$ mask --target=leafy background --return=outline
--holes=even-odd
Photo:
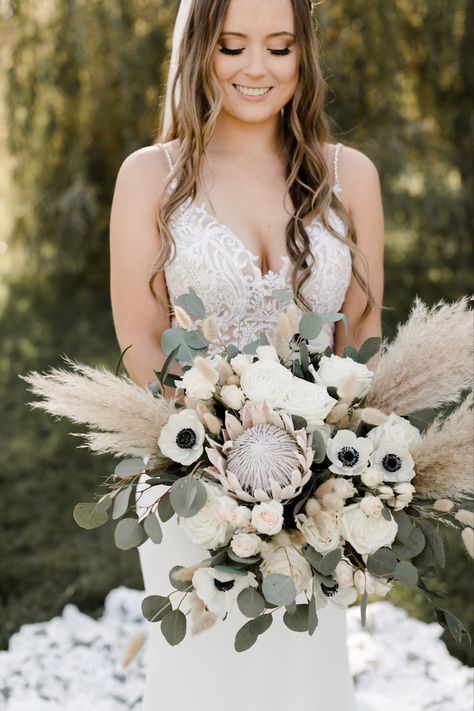
[[[68,432],[81,429],[26,408],[29,396],[17,374],[60,365],[63,352],[86,363],[114,368],[120,355],[114,336],[108,286],[108,222],[115,177],[122,161],[130,152],[153,141],[163,97],[176,3],[169,0],[0,0],[0,524],[0,646],[5,648],[12,633],[25,623],[50,619],[70,601],[92,616],[100,616],[105,594],[119,584],[143,589],[137,551],[117,552],[111,526],[84,533],[71,518],[75,502],[90,500],[113,465],[112,458],[90,456]],[[473,5],[467,0],[375,0],[341,0],[316,7],[326,73],[331,88],[329,110],[337,138],[367,153],[377,165],[382,181],[386,222],[386,275],[384,335],[393,336],[397,322],[406,319],[415,294],[428,303],[472,293],[473,173],[472,169]],[[472,564],[456,538],[449,536],[448,564],[439,577],[451,609],[474,630]],[[421,620],[435,619],[416,588],[392,592],[391,599]],[[444,637],[452,653],[472,666],[474,653],[465,644],[459,649],[449,635]]]

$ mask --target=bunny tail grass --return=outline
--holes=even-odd
[[[423,408],[436,408],[446,403],[459,401],[462,390],[471,388],[473,353],[473,323],[472,311],[468,308],[469,297],[465,296],[457,302],[447,304],[443,299],[429,309],[417,296],[407,323],[400,326],[392,344],[384,343],[376,366],[371,388],[365,399],[364,406],[378,409],[388,413],[392,411],[400,415],[406,415]]]
[[[473,417],[473,409],[474,400],[472,393],[444,421],[439,417],[426,429],[420,441],[413,450],[412,454],[415,464],[416,475],[412,483],[416,487],[417,493],[438,499],[446,499],[471,500],[474,494]]]
[[[70,372],[60,368],[53,368],[49,373],[41,374],[34,371],[18,376],[30,385],[28,389],[44,400],[27,403],[34,409],[42,409],[54,416],[65,417],[76,423],[85,424],[92,430],[100,430],[74,436],[83,436],[86,440],[86,447],[98,453],[111,453],[121,456],[141,456],[150,455],[154,462],[167,461],[159,452],[158,439],[162,428],[175,410],[174,405],[161,398],[157,398],[125,376],[116,376],[104,368],[93,368],[62,356],[74,372]]]

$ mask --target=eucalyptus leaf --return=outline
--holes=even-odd
[[[433,422],[438,413],[437,409],[431,408],[424,408],[410,413],[407,417],[410,423],[414,426],[422,433],[426,430],[429,425]]]
[[[260,555],[245,557],[247,558],[242,558],[237,556],[230,548],[227,553],[228,557],[233,561],[244,565],[249,566],[261,561],[261,557]]]
[[[273,574],[263,578],[262,589],[263,594],[266,600],[271,603],[280,606],[284,606],[288,605],[295,600],[297,592],[293,579],[289,576],[278,574]]]
[[[184,566],[176,565],[170,570],[169,575],[169,579],[171,584],[175,589],[183,592],[189,590],[192,584],[192,580],[182,581],[178,580],[174,577],[174,573],[184,568]]]
[[[248,344],[243,348],[243,352],[246,354],[250,354],[252,355],[256,353],[258,347],[262,346],[263,345],[267,345],[267,340],[261,337],[260,338]]]
[[[443,610],[444,615],[448,628],[452,635],[459,645],[462,643],[462,637],[465,633],[468,639],[469,645],[471,645],[471,637],[469,632],[467,628],[462,621],[457,618],[454,614],[447,610]]]
[[[312,440],[311,445],[314,452],[314,457],[313,461],[317,464],[319,464],[323,462],[326,456],[326,444],[325,439],[321,432],[316,429],[312,434]]]
[[[367,568],[370,573],[376,576],[383,576],[392,574],[396,567],[398,561],[396,555],[391,549],[383,547],[378,550],[374,553],[368,556],[367,563]]]
[[[382,341],[380,337],[371,337],[366,339],[359,350],[358,357],[358,361],[363,364],[367,363],[369,359],[379,351]]]
[[[180,295],[176,300],[176,303],[180,306],[191,316],[193,316],[199,319],[204,319],[206,315],[206,311],[203,302],[194,289],[190,289],[188,293]]]
[[[186,615],[181,610],[177,609],[171,612],[164,617],[161,622],[161,630],[166,640],[171,646],[175,646],[183,640],[186,634],[186,622],[187,624]]]
[[[272,296],[275,300],[280,301],[292,301],[293,299],[293,292],[290,290],[280,289],[276,289],[272,291]]]
[[[81,528],[90,530],[101,526],[108,521],[108,515],[106,511],[98,511],[95,503],[79,503],[74,507],[73,514],[74,519]]]
[[[383,518],[387,521],[391,521],[392,519],[392,514],[391,512],[385,504],[383,504],[382,509],[382,514]]]
[[[306,559],[311,565],[314,569],[318,569],[318,567],[323,557],[320,553],[310,546],[307,546],[304,550],[303,554]]]
[[[203,349],[207,349],[209,342],[200,331],[196,330],[186,331],[183,338],[186,345],[193,349],[201,350]]]
[[[95,503],[95,506],[97,513],[102,513],[108,511],[112,505],[113,500],[110,494],[106,494],[100,499]]]
[[[257,589],[249,587],[242,590],[237,597],[237,603],[240,610],[246,617],[253,618],[261,614],[265,608],[265,600]]]
[[[393,512],[393,517],[398,525],[398,529],[396,538],[400,543],[405,544],[410,536],[413,530],[414,525],[412,519],[407,515],[405,511],[402,510]]]
[[[366,615],[368,598],[368,594],[366,590],[365,589],[362,595],[360,608],[361,618],[361,623],[362,627],[365,627],[366,623]]]
[[[253,634],[258,635],[263,634],[271,625],[273,621],[272,614],[266,613],[254,618],[247,622],[249,629]]]
[[[149,622],[156,622],[161,620],[171,609],[171,603],[168,597],[165,597],[157,595],[152,595],[145,598],[142,602],[141,607],[143,615]]]
[[[162,543],[163,535],[162,530],[157,516],[155,512],[152,512],[145,518],[143,523],[143,527],[145,531],[153,543],[158,544]]]
[[[126,478],[132,475],[134,475],[144,472],[145,466],[143,459],[137,458],[133,458],[131,459],[126,459],[117,464],[114,471],[115,476],[119,478]]]
[[[305,313],[301,318],[299,324],[299,332],[302,338],[304,338],[308,340],[312,340],[318,337],[323,327],[323,322],[322,318],[318,315],[313,313]]]
[[[213,566],[215,570],[226,573],[235,577],[238,575],[242,576],[248,573],[240,567],[233,567],[229,565],[222,564],[218,564]]]
[[[163,523],[171,519],[175,514],[175,512],[171,504],[169,492],[166,492],[161,498],[158,504],[157,511],[160,518]]]
[[[333,313],[330,312],[326,313],[320,314],[320,318],[324,321],[334,323],[342,319],[345,331],[345,335],[347,336],[348,330],[348,322],[347,315],[342,313]]]
[[[307,371],[310,363],[310,359],[308,347],[303,339],[300,343],[299,348],[300,353],[301,365],[303,371]]]
[[[133,487],[131,485],[122,489],[118,492],[114,498],[112,518],[116,520],[122,517],[126,512],[128,508],[130,495],[132,491]]]
[[[438,528],[435,528],[427,533],[428,540],[433,553],[434,558],[440,567],[444,568],[446,564],[446,559],[444,547],[443,539],[440,532]]]
[[[186,332],[184,329],[176,327],[167,329],[162,333],[161,340],[161,349],[164,353],[168,355],[177,349],[179,350],[184,342],[184,336]]]
[[[252,633],[247,626],[248,623],[245,623],[242,628],[240,628],[236,634],[234,643],[234,647],[237,652],[242,652],[247,650],[255,644],[259,636],[253,633]]]
[[[341,559],[341,550],[338,548],[332,551],[331,551],[324,556],[318,565],[317,570],[323,575],[327,576],[331,575],[334,571],[337,565]]]
[[[298,415],[291,415],[291,417],[295,430],[304,429],[307,427],[307,420],[304,418]]]
[[[358,362],[358,352],[354,347],[350,346],[346,346],[343,353],[343,357],[347,357],[350,358],[356,362]]]
[[[318,625],[318,618],[317,614],[316,601],[314,593],[313,593],[310,599],[308,607],[308,632],[311,637],[313,635]]]
[[[199,512],[205,504],[207,500],[207,493],[206,489],[202,483],[191,475],[179,479],[172,485],[169,493],[171,505],[176,513],[184,518],[191,518]]]
[[[417,584],[418,580],[418,572],[415,566],[411,562],[403,560],[399,562],[396,567],[394,573],[395,578],[399,580],[403,585],[408,586],[413,586]]]
[[[419,527],[415,526],[412,531],[405,544],[397,544],[395,541],[392,545],[392,550],[398,558],[405,560],[413,558],[421,553],[424,547],[425,547],[426,539]]]
[[[293,613],[287,610],[283,616],[283,620],[286,626],[293,631],[298,632],[308,632],[308,617],[309,607],[307,603],[296,605],[296,611]]]
[[[123,518],[118,523],[115,529],[114,535],[115,543],[120,550],[128,550],[141,545],[145,538],[143,530],[136,518]]]

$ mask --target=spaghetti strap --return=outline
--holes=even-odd
[[[334,167],[334,187],[340,191],[341,189],[339,181],[339,154],[343,144],[342,143],[338,143],[335,148],[333,165]]]
[[[173,164],[170,153],[166,146],[162,143],[158,143],[157,145],[164,153],[166,157],[168,164],[170,172],[171,172],[173,168]]]

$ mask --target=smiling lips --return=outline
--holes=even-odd
[[[270,92],[273,87],[265,87],[257,88],[247,87],[242,85],[232,84],[240,94],[251,96],[262,96]]]

